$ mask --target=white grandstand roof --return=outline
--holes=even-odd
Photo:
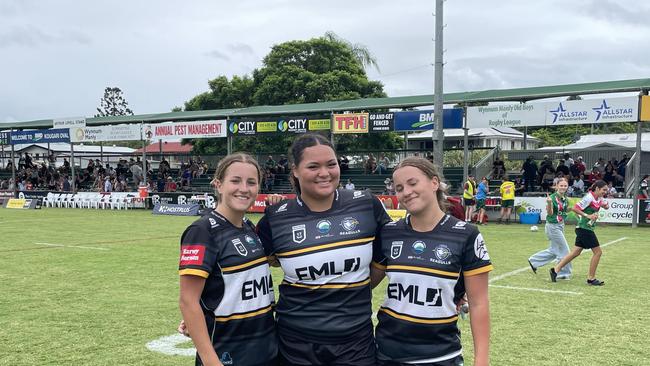
[[[581,150],[598,147],[631,148],[636,148],[636,133],[628,133],[626,134],[613,134],[591,135],[582,135],[579,140],[574,143],[563,146],[548,146],[539,149],[541,150]],[[650,151],[650,133],[642,133],[641,147],[642,151]]]
[[[504,137],[519,138],[523,139],[524,133],[509,127],[505,127],[501,128],[470,128],[468,131],[468,136],[475,137]],[[432,130],[425,131],[409,134],[409,140],[426,139],[432,139]],[[459,137],[464,137],[464,129],[444,129],[445,138],[452,137],[458,138]],[[539,139],[528,134],[527,139],[537,141],[539,141]]]

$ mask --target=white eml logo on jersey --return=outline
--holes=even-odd
[[[393,241],[391,245],[391,258],[393,259],[397,259],[401,254],[403,243],[403,241]]]
[[[488,261],[490,259],[486,246],[485,242],[481,234],[479,233],[476,238],[475,241],[474,246],[474,250],[476,257],[482,260]]]
[[[300,224],[302,225],[298,225],[292,226],[292,234],[293,240],[294,242],[299,244],[303,242],[306,238],[306,225],[304,224]]]
[[[279,207],[276,211],[276,213],[283,212],[284,212],[288,209],[287,208],[288,203],[285,203]]]
[[[353,194],[353,199],[356,199],[364,196],[364,192],[362,191],[354,191]]]
[[[248,252],[246,248],[243,244],[240,239],[236,238],[231,241],[238,253],[243,256],[247,256]]]

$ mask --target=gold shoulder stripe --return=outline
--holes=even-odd
[[[254,311],[246,313],[239,314],[233,315],[226,317],[214,317],[215,321],[220,322],[226,322],[232,320],[243,319],[252,317],[266,313],[272,310],[272,305],[269,305],[268,307]]]
[[[359,282],[347,284],[330,284],[314,285],[310,285],[298,283],[292,283],[284,282],[291,286],[304,288],[315,289],[335,289],[350,288],[364,286],[370,283],[370,278],[366,279],[366,280]]]
[[[412,266],[400,265],[388,265],[386,269],[389,270],[400,270],[415,271],[429,273],[458,278],[461,275],[458,273],[445,271],[429,268]]]
[[[371,265],[380,270],[384,271],[386,270],[386,266],[381,264],[374,261],[373,262],[372,260]]]
[[[179,275],[192,275],[207,278],[209,277],[209,273],[203,270],[197,269],[181,269],[183,270],[179,270]]]
[[[227,267],[223,267],[221,268],[223,272],[234,271],[252,266],[253,266],[262,262],[265,262],[269,259],[265,256],[243,264]]]
[[[351,244],[372,242],[376,238],[372,237],[367,237],[369,238],[365,238],[350,240],[327,244],[290,251],[289,252],[279,253],[275,254],[279,257],[290,256],[292,255],[305,253],[319,250],[324,249],[328,249]]]
[[[489,265],[475,269],[463,272],[465,276],[472,276],[477,275],[483,273],[492,271],[494,269],[492,264],[489,264]]]
[[[412,317],[405,315],[398,314],[388,309],[384,308],[381,308],[378,310],[384,312],[392,317],[414,323],[425,324],[443,324],[452,323],[458,320],[458,316],[454,316],[450,318],[438,319],[424,319]]]

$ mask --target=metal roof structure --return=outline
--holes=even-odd
[[[409,96],[378,98],[369,98],[350,100],[270,106],[256,106],[244,108],[177,112],[128,116],[96,117],[88,118],[86,122],[88,126],[143,122],[152,123],[171,121],[184,121],[242,117],[277,116],[283,115],[318,114],[347,111],[371,110],[389,108],[409,108],[434,105],[434,95],[419,95]],[[525,102],[531,100],[558,97],[608,93],[637,92],[650,89],[650,79],[624,80],[586,83],[507,89],[497,89],[469,92],[445,93],[443,99],[445,104],[488,102]],[[51,128],[53,124],[53,119],[44,119],[31,121],[0,124],[0,129],[24,129]]]

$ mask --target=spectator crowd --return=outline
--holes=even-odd
[[[523,191],[532,192],[537,191],[550,192],[560,178],[567,178],[569,182],[568,194],[572,196],[583,196],[591,184],[598,180],[604,180],[610,186],[610,196],[618,195],[617,188],[623,188],[625,181],[625,172],[629,159],[625,153],[619,161],[615,156],[606,162],[601,156],[589,170],[581,155],[574,160],[567,152],[558,162],[556,166],[546,154],[538,165],[533,156],[529,156],[521,167]]]

